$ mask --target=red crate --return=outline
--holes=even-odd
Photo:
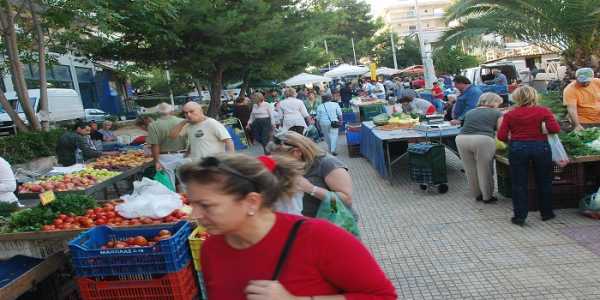
[[[186,300],[197,299],[198,293],[198,288],[192,264],[189,264],[187,267],[178,272],[164,274],[162,275],[126,275],[113,277],[95,278],[78,278],[77,282],[80,291],[80,295],[83,300],[132,300],[136,299],[155,300]]]

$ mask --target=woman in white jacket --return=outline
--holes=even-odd
[[[0,202],[18,202],[17,198],[14,193],[16,189],[16,179],[10,165],[4,158],[0,157]]]

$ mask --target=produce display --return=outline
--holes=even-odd
[[[120,174],[119,172],[86,168],[84,170],[70,174],[51,176],[32,182],[25,183],[19,187],[19,193],[38,193],[48,191],[58,191],[56,192],[69,191],[84,190],[98,183]]]
[[[96,161],[89,164],[92,168],[98,169],[115,170],[120,170],[134,168],[142,165],[145,163],[152,161],[152,158],[144,156],[144,151],[133,151],[128,153],[120,154],[103,156],[99,157]]]
[[[128,219],[121,216],[115,211],[115,206],[119,204],[115,200],[105,204],[99,208],[95,199],[85,195],[71,194],[58,196],[56,200],[45,206],[39,205],[35,207],[13,212],[7,220],[0,220],[0,233],[4,233],[38,231],[50,231],[73,230],[92,227],[96,225],[125,226],[133,226],[145,224],[151,224],[172,223],[187,218],[187,214],[180,210],[175,210],[169,215],[161,219],[141,218]]]
[[[159,232],[159,235],[149,238],[140,235],[133,237],[129,237],[124,240],[112,240],[108,241],[105,245],[102,245],[100,249],[117,249],[130,248],[151,247],[155,245],[159,241],[171,238],[173,234],[168,230],[164,229]]]
[[[580,131],[575,131],[568,133],[560,133],[559,136],[562,143],[565,149],[569,156],[574,157],[581,156],[600,155],[600,128],[590,128]]]
[[[388,121],[389,121],[390,117],[387,113],[383,113],[381,114],[377,115],[371,119],[376,126],[380,126],[387,125]]]
[[[419,116],[417,115],[402,113],[395,113],[390,117],[387,113],[383,113],[376,116],[372,119],[376,126],[385,126],[384,129],[390,129],[388,130],[407,128],[412,128],[419,124],[420,122]]]

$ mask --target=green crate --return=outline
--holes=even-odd
[[[360,106],[360,120],[363,121],[371,121],[373,117],[374,117],[382,113],[386,113],[384,104],[372,104],[374,105],[370,105]]]
[[[411,179],[416,182],[422,184],[434,184],[434,185],[447,183],[446,159],[445,154],[445,148],[443,144],[427,143],[418,143],[409,145],[408,148],[409,163]]]

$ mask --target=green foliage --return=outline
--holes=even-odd
[[[562,143],[565,148],[566,152],[571,156],[579,156],[596,155],[600,155],[600,151],[595,150],[587,145],[586,144],[600,138],[600,129],[596,128],[592,128],[590,129],[586,129],[582,131],[575,131],[568,133],[560,133],[559,136]]]
[[[447,21],[458,21],[459,24],[446,31],[442,39],[447,42],[456,43],[466,39],[478,38],[486,34],[496,34],[534,44],[550,49],[557,49],[562,51],[568,67],[572,70],[580,66],[594,66],[600,70],[597,60],[591,58],[600,54],[600,13],[597,0],[530,0],[526,1],[514,0],[497,1],[493,0],[460,0],[454,2],[447,11]]]
[[[563,103],[562,94],[559,92],[555,91],[553,92],[549,92],[546,94],[541,95],[540,101],[540,105],[546,106],[554,113],[557,120],[561,120],[565,119],[568,115],[567,108]]]
[[[461,48],[457,47],[449,46],[451,47],[442,47],[434,50],[433,55],[433,59],[436,72],[441,73],[453,74],[458,73],[462,70],[467,68],[474,67],[478,66],[480,62],[478,58],[474,56],[464,53]]]
[[[17,202],[7,203],[9,202],[0,202],[0,217],[6,217],[10,216],[11,213],[17,211],[19,207],[18,208]]]
[[[91,197],[86,195],[76,194],[66,194],[58,197],[55,201],[48,204],[46,208],[58,213],[69,214],[73,214],[79,216],[84,215],[87,209],[95,208],[97,205],[95,199]]]
[[[407,67],[415,65],[419,65],[423,63],[422,62],[419,43],[418,38],[409,37],[405,37],[400,48],[397,53],[398,65],[403,67]]]
[[[57,141],[64,132],[64,129],[56,129],[46,132],[29,132],[7,137],[0,139],[0,155],[11,164],[16,164],[28,162],[36,158],[55,155],[55,149]]]

